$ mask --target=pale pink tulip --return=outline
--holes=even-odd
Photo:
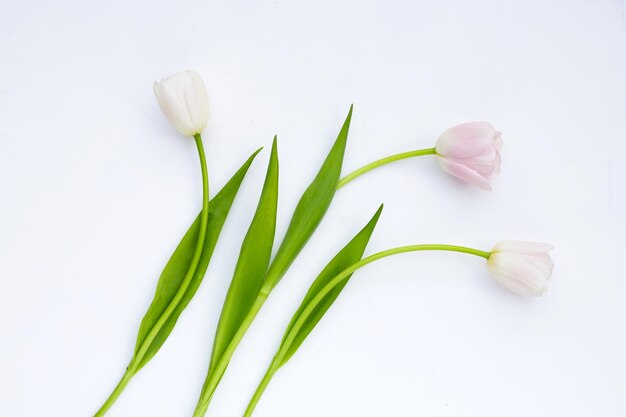
[[[439,137],[436,147],[437,159],[442,169],[449,174],[486,190],[491,190],[489,180],[498,174],[500,169],[500,150],[502,145],[501,134],[490,124],[486,122],[469,122],[450,128]]]
[[[553,249],[552,245],[543,243],[512,241],[504,241],[495,245],[488,260],[488,270],[494,279],[510,290],[522,296],[535,297],[543,295],[547,290],[547,285],[552,273],[553,262],[548,252]]]

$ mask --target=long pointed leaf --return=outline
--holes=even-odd
[[[314,281],[287,328],[285,335],[281,344],[281,349],[286,353],[280,358],[280,362],[276,365],[281,366],[289,360],[334,302],[345,286],[352,275],[340,284],[335,287],[315,308],[311,314],[307,317],[305,323],[299,330],[287,348],[282,345],[286,342],[287,336],[292,330],[293,325],[300,316],[303,311],[320,290],[324,288],[333,278],[348,267],[361,259],[382,211],[382,204],[375,214],[365,227],[338,253],[322,271]]]
[[[279,168],[276,137],[274,140],[271,155],[263,188],[256,211],[246,235],[243,241],[235,270],[223,307],[216,334],[211,359],[211,363],[220,358],[244,319],[250,310],[260,290],[267,271],[271,255],[275,232],[277,206],[278,198],[278,176]]]
[[[380,216],[383,207],[382,204],[367,225],[331,260],[314,281],[287,328],[278,350],[249,403],[243,417],[251,416],[257,404],[274,375],[293,355],[331,306],[339,295],[352,275],[345,276],[349,268],[359,262],[362,256]],[[343,281],[335,282],[339,276],[343,277]]]
[[[254,153],[247,160],[213,199],[209,202],[209,216],[205,241],[200,260],[193,278],[182,299],[155,338],[138,365],[137,371],[143,367],[157,352],[170,334],[181,314],[195,294],[205,274],[222,228],[242,182],[259,149]],[[179,288],[190,265],[200,228],[200,216],[199,214],[182,239],[166,265],[159,279],[153,300],[143,319],[138,333],[135,350],[135,355],[148,334],[170,303]]]
[[[228,331],[228,336],[224,338],[220,335],[216,336],[215,347],[211,356],[210,367],[193,416],[204,416],[212,396],[224,373],[235,349],[269,294],[285,273],[308,241],[323,218],[331,203],[338,186],[352,113],[352,105],[345,121],[334,144],[315,178],[303,194],[293,214],[285,236],[275,256],[270,265],[254,303],[248,307],[245,319],[238,319],[239,324]],[[217,328],[227,326],[222,324],[221,318]],[[218,342],[217,336],[222,339]]]
[[[343,160],[352,114],[352,107],[351,105],[348,115],[334,144],[316,177],[304,193],[295,209],[286,233],[271,265],[263,286],[269,291],[277,284],[308,241],[321,221],[328,209],[336,191],[341,172]]]

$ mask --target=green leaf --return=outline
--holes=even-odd
[[[273,143],[271,155],[263,188],[256,211],[241,247],[239,256],[233,277],[222,310],[215,338],[211,359],[211,363],[219,360],[251,308],[262,286],[269,265],[273,244],[275,232],[278,197],[278,179],[279,167],[277,149],[277,141],[275,136]]]
[[[277,284],[313,234],[329,207],[335,194],[340,177],[352,113],[351,105],[348,115],[334,144],[317,175],[302,196],[293,214],[287,231],[265,278],[264,287],[268,293]]]
[[[179,317],[195,294],[205,274],[222,228],[242,182],[252,162],[261,149],[255,152],[249,158],[210,202],[206,236],[200,260],[195,273],[182,299],[159,332],[138,364],[137,372],[157,353],[173,329]],[[138,333],[135,350],[135,356],[150,331],[173,299],[187,272],[193,256],[200,227],[200,216],[199,214],[182,239],[166,265],[159,279],[154,298],[143,319]]]
[[[244,298],[244,302],[240,308],[235,307],[237,302],[236,291],[232,284],[225,302],[229,308],[236,311],[225,315],[226,304],[219,322],[209,369],[193,416],[204,416],[212,396],[224,373],[236,348],[269,294],[285,273],[308,241],[323,218],[331,203],[339,182],[352,113],[352,106],[334,144],[314,180],[305,191],[294,211],[285,236],[269,268],[259,268],[252,273],[253,278]],[[240,253],[239,262],[244,262],[245,256]],[[250,232],[245,240],[251,239],[254,235]],[[261,283],[259,277],[262,272],[264,274]],[[257,293],[255,299],[250,298],[253,293]],[[247,244],[242,245],[242,252]],[[253,249],[245,249],[253,253]]]
[[[292,338],[292,342],[287,346],[283,345],[292,331],[293,325],[299,318],[307,306],[316,295],[336,276],[350,266],[361,259],[382,211],[382,204],[375,214],[366,226],[335,256],[314,281],[287,328],[279,351],[285,352],[276,365],[281,366],[289,360],[338,297],[352,275],[333,288],[306,318],[303,325]]]
[[[382,204],[370,221],[329,263],[322,271],[313,283],[310,288],[287,328],[278,350],[264,376],[259,384],[246,409],[244,417],[251,416],[263,393],[277,371],[282,366],[290,359],[331,306],[339,295],[351,277],[354,269],[361,259],[382,211]]]

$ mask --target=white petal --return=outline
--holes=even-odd
[[[500,284],[511,291],[521,296],[526,297],[538,297],[543,295],[547,290],[547,286],[540,287],[534,288],[535,287],[530,287],[525,283],[521,281],[517,280],[497,280],[499,284]]]
[[[154,92],[157,100],[163,112],[172,125],[182,134],[187,136],[191,136],[202,131],[206,126],[208,118],[208,96],[204,85],[199,75],[193,71],[184,71],[162,79],[160,82],[154,83]]]
[[[504,286],[521,295],[528,296],[541,296],[547,289],[547,277],[537,268],[525,260],[523,256],[515,253],[503,252],[492,253],[488,261],[488,270],[494,278]]]
[[[540,271],[548,280],[551,276],[554,265],[554,263],[548,253],[540,253],[538,254],[529,254],[525,255],[524,259]]]
[[[179,133],[185,135],[189,135],[189,131],[191,128],[191,121],[187,112],[185,104],[181,99],[178,90],[171,88],[169,84],[162,82],[159,83],[155,82],[153,86],[154,93],[158,103],[162,111],[166,117]]]
[[[187,71],[187,81],[184,92],[185,92],[185,99],[187,107],[194,130],[194,133],[201,133],[207,125],[209,109],[208,100],[208,94],[205,86],[199,74],[194,71]]]
[[[528,254],[534,254],[547,252],[552,250],[555,248],[553,246],[547,243],[536,242],[514,241],[503,241],[498,243],[493,247],[492,252],[510,251]]]

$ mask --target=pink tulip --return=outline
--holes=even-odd
[[[490,124],[486,122],[469,122],[450,128],[439,137],[436,147],[437,158],[442,169],[449,174],[486,190],[491,190],[489,180],[498,174],[500,169],[500,150],[502,145],[501,134]]]

